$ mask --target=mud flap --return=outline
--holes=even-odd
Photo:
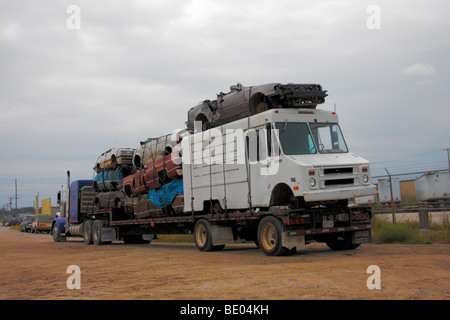
[[[295,247],[297,251],[297,252],[301,252],[305,251],[305,235],[291,235],[290,236],[288,232],[283,232],[282,235],[282,246],[290,250],[291,250]]]
[[[142,237],[144,241],[151,241],[157,239],[157,235],[155,234],[143,234]]]
[[[102,227],[101,232],[101,240],[102,242],[106,242],[118,240],[117,237],[117,232],[115,227]]]
[[[352,234],[352,244],[358,244],[367,243],[371,243],[372,241],[371,234],[371,230],[369,229],[367,230],[353,231]]]
[[[227,244],[234,243],[234,239],[232,229],[231,227],[226,227],[214,225],[212,225],[211,228],[211,233],[213,246],[222,245]]]

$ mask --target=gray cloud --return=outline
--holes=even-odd
[[[428,76],[432,76],[436,74],[436,71],[433,65],[429,64],[417,63],[406,68],[403,72],[405,75],[412,76],[423,76],[427,77]]]
[[[175,1],[0,1],[0,130],[2,154],[0,161],[0,205],[4,205],[13,194],[14,179],[18,177],[21,188],[20,205],[30,205],[41,184],[46,186],[46,196],[54,196],[65,181],[65,171],[71,169],[73,179],[92,178],[92,166],[99,154],[111,147],[137,147],[140,141],[152,136],[160,136],[183,126],[188,109],[202,99],[214,99],[217,93],[238,82],[249,85],[271,82],[319,82],[330,92],[323,108],[333,109],[335,103],[350,150],[376,162],[448,147],[450,117],[447,106],[449,99],[449,72],[448,55],[450,43],[445,34],[450,24],[446,16],[450,5],[444,0],[434,0],[433,6],[421,1],[376,1],[380,8],[381,30],[367,29],[368,9],[373,1],[300,1],[296,0],[258,1],[179,0]],[[66,25],[69,14],[65,11],[69,5],[78,5],[81,11],[80,30],[69,30]],[[430,154],[435,159],[446,161],[444,152]]]

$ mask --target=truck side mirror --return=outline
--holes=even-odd
[[[266,123],[267,140],[267,156],[270,157],[272,156],[272,134],[271,125],[269,122],[267,125]]]
[[[233,91],[241,91],[242,89],[242,88],[241,84],[237,83],[239,84],[230,86],[230,90]]]

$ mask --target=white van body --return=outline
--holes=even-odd
[[[206,202],[219,202],[221,209],[230,210],[259,209],[266,210],[270,207],[288,205],[293,196],[302,204],[312,204],[331,201],[345,200],[376,194],[376,189],[371,181],[368,161],[357,155],[349,152],[339,127],[337,113],[318,109],[272,109],[262,113],[185,137],[182,142],[183,179],[185,211],[203,211]]]

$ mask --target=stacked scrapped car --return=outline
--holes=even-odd
[[[128,196],[126,206],[128,212],[133,213],[139,212],[139,218],[150,215],[150,212],[162,212],[162,210],[177,211],[182,211],[182,190],[180,189],[182,172],[181,167],[181,158],[179,145],[181,141],[181,136],[176,134],[171,134],[156,138],[150,138],[143,142],[141,142],[141,146],[135,151],[133,158],[133,165],[135,169],[135,173],[125,178],[123,187],[124,193]]]
[[[171,154],[175,146],[180,143],[179,139],[173,138],[171,134],[156,138],[149,138],[145,141],[141,142],[139,148],[135,149],[133,156],[133,165],[136,170],[144,169],[149,165],[170,154]]]
[[[186,123],[187,128],[191,132],[202,130],[203,131],[215,127],[274,108],[316,108],[317,105],[325,102],[326,92],[320,84],[285,84],[275,83],[246,87],[239,84],[230,87],[230,93],[219,93],[215,101],[205,100],[188,111],[188,119]],[[194,128],[197,123],[198,128]]]
[[[135,149],[129,148],[114,148],[105,152],[99,156],[95,164],[94,169],[95,174],[93,184],[94,190],[98,192],[93,203],[99,208],[119,208],[122,204],[125,197],[122,190],[123,186],[123,179],[134,171],[132,162]]]
[[[273,106],[281,108],[288,108],[292,107],[299,108],[315,108],[319,104],[323,104],[327,95],[320,85],[316,84],[291,84],[283,85],[279,84],[274,87],[276,94],[269,96],[270,101]]]

